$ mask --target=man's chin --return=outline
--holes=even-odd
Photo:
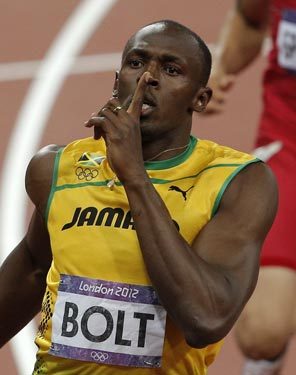
[[[152,123],[147,121],[147,119],[140,119],[140,127],[142,139],[142,141],[146,141],[150,140],[154,138],[156,134],[155,129],[155,125]]]
[[[149,121],[150,116],[141,115],[140,118],[140,122],[141,124],[145,122]]]
[[[141,130],[148,127],[151,128],[149,127],[153,127],[153,122],[146,117],[142,116],[140,118],[140,126]]]

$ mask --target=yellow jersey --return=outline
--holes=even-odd
[[[221,342],[199,349],[188,347],[182,333],[167,316],[150,281],[142,255],[125,191],[121,183],[117,180],[107,162],[105,141],[88,138],[73,142],[59,151],[55,161],[53,181],[46,214],[53,258],[47,277],[47,287],[43,301],[41,321],[36,340],[38,351],[34,374],[70,375],[74,374],[87,375],[114,374],[131,375],[205,375],[221,346]],[[247,165],[259,161],[252,156],[205,140],[198,140],[191,136],[189,145],[184,152],[168,160],[145,162],[145,168],[153,185],[165,203],[177,228],[186,241],[191,244],[199,232],[216,213],[225,190],[233,178]]]

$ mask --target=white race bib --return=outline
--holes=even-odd
[[[279,25],[277,41],[278,53],[278,62],[280,66],[288,70],[296,72],[296,10],[287,9],[282,12],[282,18]]]
[[[78,360],[89,361],[104,364],[138,367],[160,367],[165,333],[166,311],[161,305],[154,289],[149,286],[117,283],[109,281],[92,279],[75,276],[62,275],[52,321],[52,343],[49,353],[56,356]]]

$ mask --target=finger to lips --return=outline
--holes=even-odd
[[[131,102],[127,111],[129,114],[138,119],[140,118],[143,102],[146,89],[149,82],[152,78],[151,73],[149,72],[144,72],[142,76],[140,78]]]

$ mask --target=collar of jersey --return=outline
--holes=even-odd
[[[159,170],[172,168],[182,163],[189,158],[193,151],[196,145],[198,140],[193,136],[191,134],[189,143],[185,151],[184,151],[180,154],[172,158],[166,160],[156,161],[148,161],[144,163],[145,167],[145,169],[150,170]]]

